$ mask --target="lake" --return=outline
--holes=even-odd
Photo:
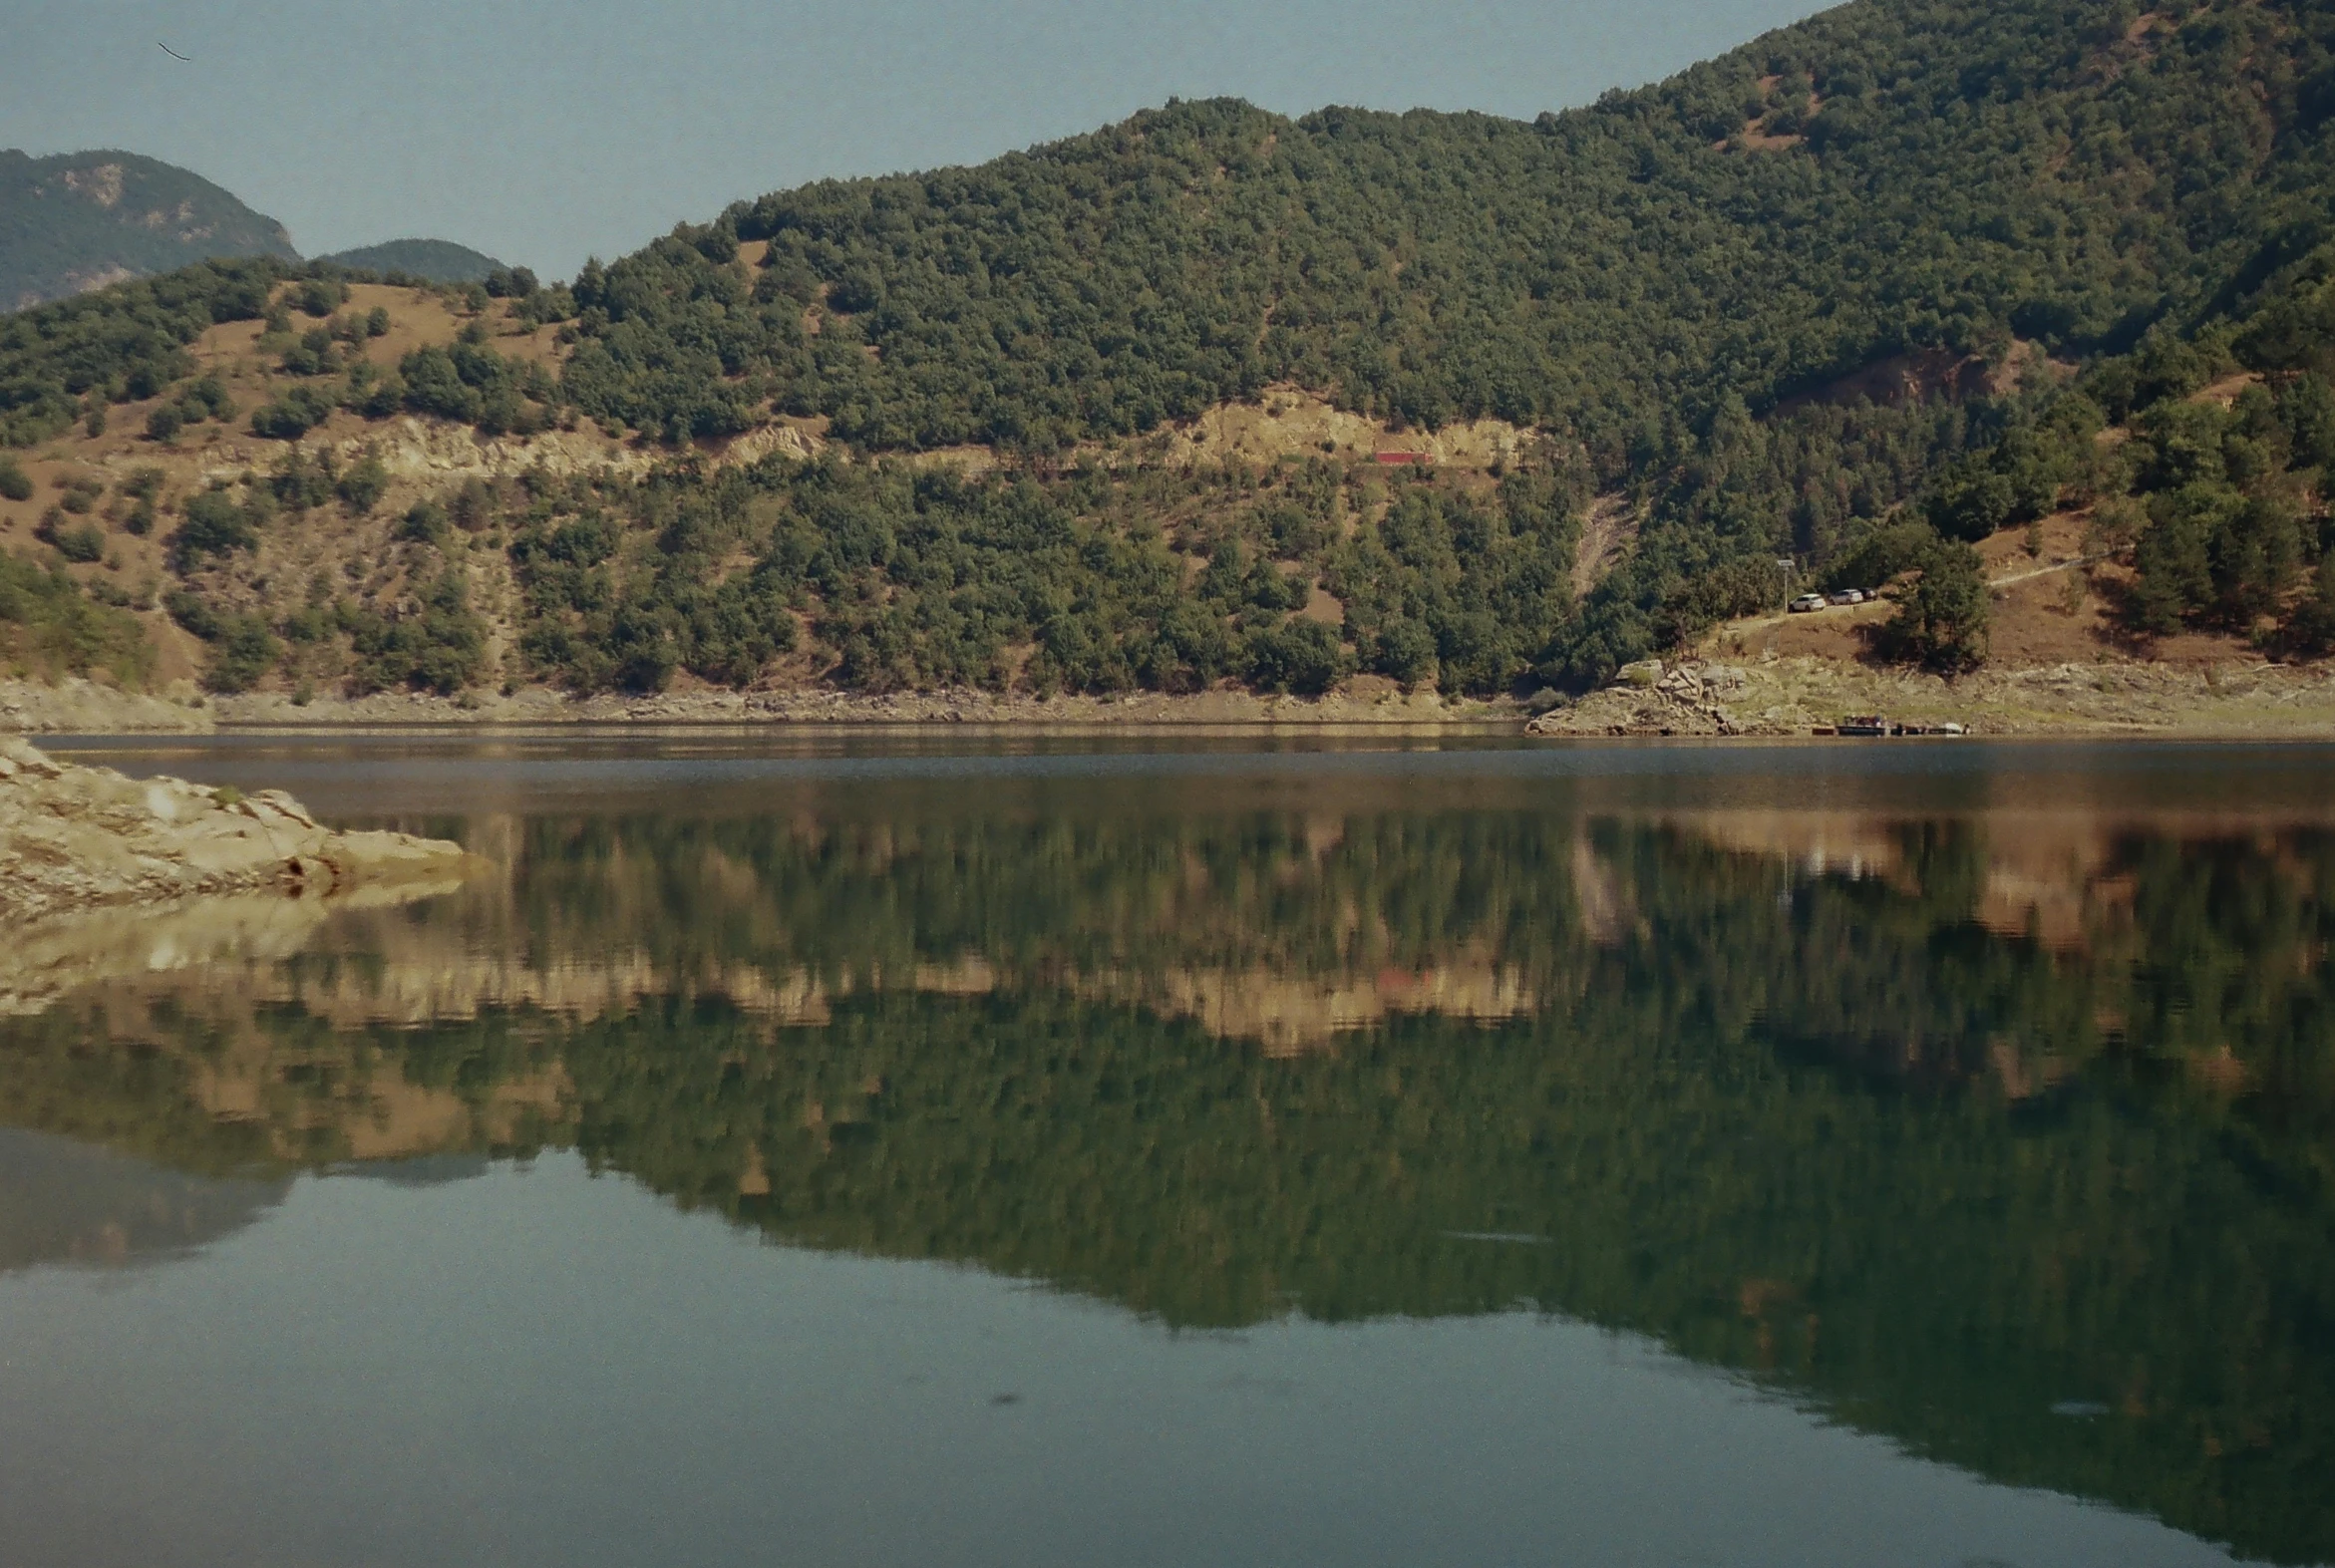
[[[11,1565],[1149,1564],[2178,1564],[2335,1558],[2335,748],[2166,745],[1533,745],[1506,739],[570,732],[58,740],[57,756],[300,795],[325,818],[459,836],[483,862],[462,884],[342,903],[249,899],[27,936],[0,958],[0,1554]]]

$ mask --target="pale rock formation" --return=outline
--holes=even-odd
[[[444,877],[460,869],[465,855],[459,845],[392,832],[339,832],[320,825],[289,795],[272,789],[246,797],[168,778],[134,780],[112,770],[63,765],[18,738],[0,738],[0,926],[21,933],[36,921],[78,910],[165,902],[201,895],[269,893],[322,898],[363,886]]]

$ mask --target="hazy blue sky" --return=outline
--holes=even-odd
[[[970,161],[1121,119],[1168,97],[1238,96],[1289,114],[1329,104],[1483,110],[1524,118],[1653,79],[1820,8],[1809,0],[1456,1],[1427,5],[1379,0],[1164,0],[1113,6],[1053,0],[860,0],[857,4],[516,0],[0,0],[0,145],[44,153],[117,146],[192,167],[283,222],[311,255],[411,233],[454,239],[563,277],[589,253],[619,254],[684,218],[704,220],[732,200],[822,177]],[[156,48],[159,40],[195,59],[183,66]]]

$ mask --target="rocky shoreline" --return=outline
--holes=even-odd
[[[2198,669],[2129,662],[1980,671],[1955,678],[1802,657],[1735,663],[1649,660],[1626,668],[1614,684],[1533,718],[1525,733],[1543,738],[1680,737],[1779,738],[1829,733],[1848,715],[1873,714],[1920,726],[1958,725],[1966,735],[2004,737],[2159,737],[2192,739],[2335,739],[2335,668],[2241,661]]]
[[[94,909],[157,905],[199,897],[263,894],[311,900],[459,874],[466,857],[461,845],[394,832],[342,832],[320,825],[292,796],[272,789],[249,796],[169,778],[134,780],[112,770],[61,764],[22,740],[0,739],[0,921],[21,939],[35,923]]]
[[[1038,696],[959,689],[872,695],[818,689],[747,692],[706,690],[579,698],[544,687],[447,697],[405,691],[297,702],[278,692],[205,697],[187,688],[163,695],[130,694],[80,678],[54,685],[0,680],[0,734],[205,734],[227,729],[445,728],[590,725],[695,726],[965,726],[1034,730],[1094,727],[1347,728],[1516,732],[1549,739],[1612,737],[1801,737],[1828,733],[1847,715],[1877,713],[1918,725],[1959,724],[1969,735],[2335,738],[2335,665],[2282,665],[2255,658],[2199,667],[2125,661],[1982,670],[1956,678],[1823,658],[1774,655],[1731,663],[1694,658],[1630,665],[1610,686],[1569,701],[1447,698],[1366,676],[1318,699],[1222,690],[1187,695]]]
[[[1442,698],[1431,691],[1403,694],[1389,682],[1356,683],[1356,689],[1313,699],[1222,691],[1182,695],[1140,693],[1109,697],[1002,694],[966,688],[870,695],[820,689],[755,692],[697,690],[632,697],[609,694],[580,698],[543,687],[443,697],[417,692],[382,692],[359,698],[319,697],[302,704],[276,692],[203,697],[188,690],[165,697],[126,694],[82,679],[50,686],[20,681],[0,682],[0,733],[205,733],[236,727],[514,726],[583,724],[708,725],[974,725],[1012,727],[1155,725],[1428,726],[1521,724],[1527,712],[1515,702]]]

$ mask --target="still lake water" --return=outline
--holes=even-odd
[[[2335,749],[2169,746],[1695,746],[570,732],[546,735],[60,743],[61,756],[300,794],[325,816],[461,836],[487,863],[469,882],[400,904],[243,902],[17,942],[0,964],[0,1560],[12,1564],[2164,1564],[2335,1558]]]

